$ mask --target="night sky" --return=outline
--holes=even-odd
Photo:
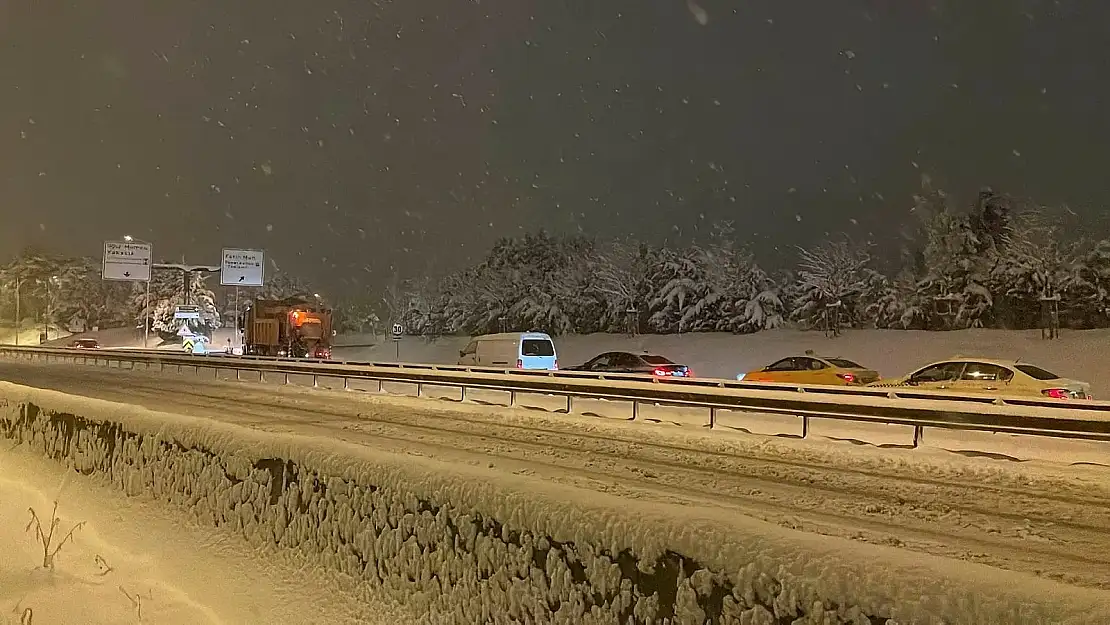
[[[923,172],[968,202],[981,184],[1048,203],[1064,203],[1094,221],[1109,203],[1110,89],[1110,1],[1003,0],[428,0],[421,2],[302,0],[49,1],[0,3],[0,256],[9,257],[31,243],[58,252],[98,255],[102,240],[128,234],[155,242],[156,256],[216,264],[220,247],[263,247],[280,266],[340,293],[379,285],[391,276],[447,271],[482,256],[495,238],[544,227],[554,231],[688,241],[715,220],[728,219],[768,259],[837,230],[881,242],[906,221]]]

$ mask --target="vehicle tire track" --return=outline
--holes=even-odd
[[[361,444],[389,440],[403,446],[412,444],[473,453],[589,479],[607,487],[614,485],[639,493],[655,493],[716,507],[729,503],[746,514],[799,529],[877,542],[1069,579],[1071,583],[1102,588],[1110,586],[1106,544],[1110,543],[1106,526],[1044,518],[1037,514],[1008,514],[1011,520],[1036,518],[1045,528],[1028,527],[1029,534],[1013,539],[973,524],[952,524],[952,511],[985,517],[999,516],[999,511],[966,504],[987,496],[1024,496],[1018,503],[1036,508],[1038,498],[1016,490],[973,482],[961,485],[900,475],[882,475],[808,463],[788,462],[787,466],[808,471],[810,475],[771,473],[770,477],[758,474],[761,467],[726,465],[738,459],[724,452],[613,437],[560,427],[537,427],[477,419],[430,407],[401,417],[389,417],[388,401],[362,402],[322,393],[315,397],[265,392],[263,387],[209,379],[199,389],[194,380],[169,377],[144,381],[126,371],[126,385],[115,371],[110,385],[96,390],[118,401],[169,403],[218,418],[213,409],[253,418],[252,428],[289,422],[335,432],[358,432]],[[905,513],[906,504],[927,504],[903,497],[893,486],[939,501],[947,513],[933,519]],[[1037,536],[1049,527],[1070,529],[1065,538]],[[748,456],[744,461],[773,466],[774,460]],[[1058,497],[1056,502],[1076,506],[1096,505]],[[1103,500],[1095,519],[1103,519],[1107,500]],[[380,413],[368,416],[358,408],[378,408]],[[939,491],[913,492],[922,487],[944,487]],[[842,475],[850,475],[857,481],[846,486]],[[584,466],[584,457],[603,468]],[[1056,548],[1042,547],[1035,540],[1045,540]],[[231,392],[234,397],[219,397],[219,390]],[[104,379],[104,375],[73,377]],[[827,479],[840,472],[840,480]]]

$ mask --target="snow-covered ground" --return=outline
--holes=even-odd
[[[1107,466],[1069,465],[1095,457],[1094,444],[986,434],[966,440],[960,432],[928,431],[923,448],[907,449],[910,433],[887,431],[886,426],[847,426],[833,422],[814,423],[808,439],[748,435],[740,431],[707,431],[695,421],[661,419],[658,424],[481,405],[220,380],[199,376],[48,364],[0,363],[0,377],[24,384],[232,423],[262,431],[290,433],[469,466],[484,466],[503,474],[532,476],[545,482],[583,488],[644,502],[727,510],[811,533],[991,565],[1085,585],[1110,588],[1110,523],[1104,513],[1110,502]],[[1110,456],[1104,445],[1100,456],[1104,464]],[[750,426],[739,413],[734,422]]]
[[[810,348],[823,355],[850,358],[889,377],[903,375],[928,362],[960,355],[1020,359],[1052,370],[1060,375],[1090,382],[1095,396],[1110,397],[1110,360],[1104,352],[1110,344],[1110,330],[1064,331],[1058,340],[1042,340],[1038,331],[972,330],[941,332],[882,330],[848,330],[841,337],[829,339],[821,333],[781,329],[746,335],[715,333],[671,335],[643,335],[636,337],[606,334],[564,336],[555,338],[561,366],[577,365],[604,351],[649,351],[689,365],[697,376],[732,378],[738,373],[756,369],[783,357],[802,354]],[[357,347],[337,347],[334,351],[335,358],[349,360],[394,361],[399,351],[401,361],[441,364],[455,364],[460,349],[469,341],[464,337],[449,337],[430,342],[417,337],[406,337],[397,345],[387,338],[367,336],[340,336],[337,345],[361,345]]]
[[[339,623],[394,624],[408,622],[388,606],[367,604],[337,588],[334,580],[320,571],[306,570],[286,552],[257,550],[232,533],[184,522],[180,512],[143,498],[129,498],[95,478],[84,477],[42,457],[5,445],[0,454],[0,585],[0,623],[31,623],[23,614],[30,609],[35,625],[106,625],[150,623],[159,625]],[[51,544],[60,547],[53,559],[53,569],[43,568],[43,547],[32,527],[25,531],[33,509],[41,520],[44,531],[49,532],[51,512],[56,500],[59,521]],[[79,524],[65,544],[61,542]]]
[[[1110,619],[1106,507],[1108,494],[1098,472],[1082,467],[1015,467],[997,462],[909,455],[903,451],[872,449],[853,454],[841,446],[741,437],[730,441],[596,420],[470,406],[436,407],[432,402],[181,378],[176,386],[162,376],[86,369],[82,375],[110,375],[140,402],[166,402],[203,419],[0,384],[6,420],[26,413],[13,402],[30,401],[46,410],[119,423],[121,428],[86,428],[61,452],[83,467],[110,470],[118,487],[147,488],[164,500],[195,500],[199,519],[211,514],[244,534],[318,553],[320,566],[382,580],[379,586],[427,607],[434,620],[456,622],[612,622],[619,611],[650,615],[668,587],[677,623],[702,623],[714,595],[730,622],[767,623],[797,619],[834,624],[877,622],[880,615],[908,623],[944,622],[1008,624],[1061,623],[1102,625]],[[56,449],[64,434],[41,420],[16,426],[24,436],[41,431],[32,447]],[[668,551],[688,558],[670,580],[659,567]],[[255,459],[289,465],[283,474],[251,467]],[[263,617],[225,622],[298,622]],[[612,553],[641,559],[637,561],[615,563]],[[120,431],[146,435],[146,442],[123,436]],[[118,447],[110,458],[103,453],[111,440]],[[177,443],[152,446],[149,437]],[[54,364],[41,370],[57,374],[64,370]]]

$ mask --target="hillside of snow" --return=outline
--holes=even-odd
[[[304,557],[306,572],[342,574],[365,598],[378,594],[401,600],[426,623],[627,623],[670,622],[675,624],[804,622],[834,625],[867,623],[1096,624],[1110,622],[1110,594],[976,564],[804,532],[750,518],[731,510],[660,503],[542,481],[522,472],[509,474],[487,466],[384,451],[327,437],[250,429],[213,420],[154,412],[137,407],[0,383],[0,431],[17,449],[55,459],[92,478],[70,474],[72,480],[109,484],[139,501],[157,500],[193,523],[220,528],[223,536],[238,535],[261,554],[276,548]],[[257,617],[226,622],[297,622]],[[209,570],[208,581],[228,577]]]
[[[5,446],[0,453],[0,557],[0,623],[60,625],[108,625],[149,623],[160,625],[221,625],[225,623],[272,623],[314,625],[320,622],[381,625],[405,622],[401,612],[381,603],[360,605],[357,598],[336,588],[334,579],[301,568],[300,564],[279,553],[266,555],[205,526],[184,522],[180,512],[148,500],[128,497],[99,481],[83,477],[37,453]],[[33,509],[48,536],[55,502],[58,522],[50,546],[52,567],[44,568],[44,547],[33,526],[28,527]]]
[[[1110,397],[1110,361],[1102,351],[1110,342],[1110,330],[1063,331],[1057,340],[1042,340],[1039,331],[1017,331],[976,329],[946,332],[887,330],[848,330],[838,338],[826,338],[823,333],[780,329],[745,335],[706,333],[628,336],[608,334],[570,335],[555,338],[561,367],[577,365],[604,351],[648,351],[690,366],[697,376],[732,378],[738,373],[756,369],[783,357],[802,354],[809,348],[823,355],[848,358],[875,369],[887,377],[903,375],[929,362],[959,355],[1019,359],[1037,364],[1063,376],[1091,382],[1095,396]],[[443,337],[432,342],[419,337],[405,337],[397,346],[390,338],[363,336],[340,336],[336,347],[333,354],[338,360],[395,361],[399,350],[400,361],[442,364],[457,363],[458,352],[470,340],[466,337]]]

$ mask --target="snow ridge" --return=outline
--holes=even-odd
[[[997,587],[969,586],[965,575],[945,580],[920,561],[907,568],[917,575],[898,579],[897,565],[873,561],[849,576],[841,573],[848,556],[802,540],[793,554],[763,536],[731,535],[735,527],[712,527],[671,517],[671,512],[627,502],[619,506],[584,500],[553,488],[541,492],[525,478],[491,480],[488,472],[421,459],[389,455],[333,441],[260,432],[220,423],[0,383],[0,435],[90,475],[100,476],[131,495],[149,495],[191,511],[199,521],[236,531],[254,544],[268,543],[298,550],[314,561],[362,581],[369,590],[402,598],[423,623],[691,623],[904,625],[912,623],[1107,623],[1106,601],[1080,602],[1063,587],[1037,579],[1021,600],[1007,574],[995,573]],[[1042,594],[1053,601],[1033,602],[1027,594]]]

